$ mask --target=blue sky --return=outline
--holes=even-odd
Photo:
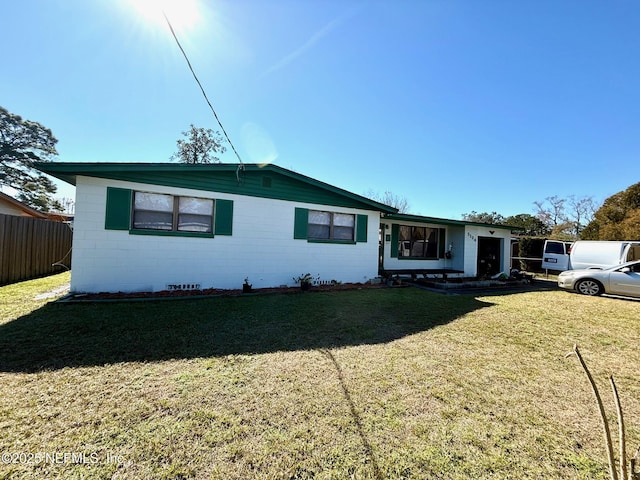
[[[388,190],[407,199],[412,213],[454,219],[469,211],[496,211],[502,214],[534,213],[533,202],[549,196],[593,196],[598,202],[640,180],[640,5],[634,1],[479,1],[195,0],[200,17],[177,33],[241,159],[247,163],[271,162],[360,194]],[[127,0],[23,0],[2,3],[0,104],[12,112],[48,126],[58,139],[59,161],[169,161],[177,140],[190,125],[219,129],[166,26],[145,16]],[[62,187],[60,196],[73,196],[73,189]],[[222,161],[237,161],[228,151]]]

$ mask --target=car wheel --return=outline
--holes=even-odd
[[[603,293],[603,288],[600,283],[594,280],[589,279],[585,279],[578,282],[576,286],[576,290],[580,293],[585,295],[594,296],[599,295]]]

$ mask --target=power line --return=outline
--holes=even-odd
[[[175,41],[183,55],[192,74],[204,97],[225,137],[239,161],[241,168],[244,168],[244,165],[239,154],[230,139],[216,112],[195,72],[187,55],[181,44],[167,15],[164,9],[162,9],[162,13],[168,25],[172,35]]]

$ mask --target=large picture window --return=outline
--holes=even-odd
[[[308,217],[308,238],[314,240],[335,240],[354,241],[355,219],[355,215],[351,214],[345,214],[332,212],[309,210]]]
[[[439,233],[438,229],[434,228],[399,225],[398,240],[399,244],[398,253],[398,257],[424,258],[437,259],[439,250],[438,247]]]
[[[213,214],[214,200],[191,197],[182,197],[163,194],[140,192],[134,192],[133,229],[187,232],[208,233],[213,233]]]

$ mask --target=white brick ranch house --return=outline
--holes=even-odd
[[[398,214],[397,209],[275,165],[235,164],[190,165],[163,163],[47,163],[38,164],[39,170],[77,186],[72,259],[71,292],[113,292],[156,291],[179,288],[239,289],[246,277],[255,288],[295,284],[293,278],[308,273],[323,280],[362,283],[376,277],[379,273],[444,271],[463,276],[477,276],[486,267],[480,257],[491,258],[491,269],[501,271],[509,264],[509,227]]]

